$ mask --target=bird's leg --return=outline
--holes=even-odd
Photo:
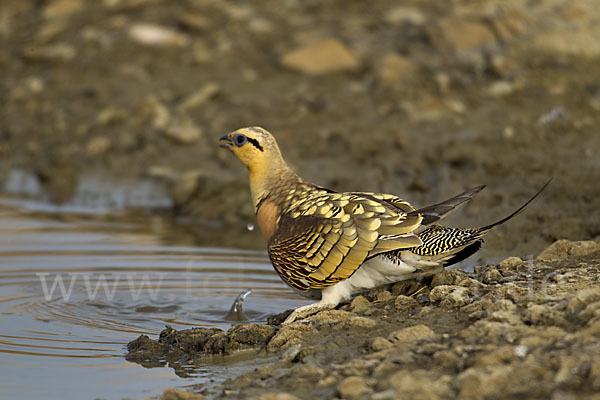
[[[321,299],[319,302],[300,307],[294,310],[286,319],[282,324],[288,324],[297,320],[305,318],[321,311],[335,308],[341,301],[350,297],[350,293],[345,286],[344,282],[327,287],[327,288],[321,290]]]
[[[317,313],[321,311],[334,308],[336,304],[330,304],[322,302],[315,303],[300,307],[294,310],[285,320],[282,324],[283,325],[289,324],[297,320],[302,319]]]

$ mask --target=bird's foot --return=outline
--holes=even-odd
[[[315,314],[323,310],[332,309],[335,305],[319,303],[315,303],[300,307],[294,310],[284,321],[281,325],[286,325],[298,320],[303,319],[307,317]]]

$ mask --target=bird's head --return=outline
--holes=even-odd
[[[234,154],[242,163],[246,165],[251,172],[273,167],[283,161],[279,149],[275,140],[271,134],[263,128],[257,127],[242,128],[224,135],[220,139],[220,146],[231,150]]]

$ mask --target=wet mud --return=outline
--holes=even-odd
[[[167,327],[156,341],[144,336],[130,343],[128,359],[143,364],[155,359],[170,360],[176,370],[177,361],[236,354],[241,350],[253,349],[252,357],[258,359],[276,356],[273,361],[215,387],[208,385],[194,389],[200,394],[213,398],[299,398],[388,399],[403,398],[458,399],[533,398],[595,398],[600,384],[600,241],[572,242],[564,240],[554,243],[533,260],[510,257],[495,265],[479,266],[471,273],[458,270],[445,271],[424,282],[408,281],[370,291],[333,310],[324,311],[288,325],[279,325],[286,313],[276,316],[267,324],[234,325],[228,332],[196,328],[179,332]]]

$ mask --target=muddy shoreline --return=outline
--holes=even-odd
[[[273,361],[216,387],[205,385],[193,391],[211,398],[309,399],[315,398],[371,399],[416,398],[446,399],[492,398],[595,398],[600,386],[600,242],[571,242],[562,240],[555,243],[533,260],[525,261],[513,256],[495,265],[480,266],[472,273],[455,270],[444,271],[427,282],[409,281],[373,290],[334,310],[325,311],[286,326],[279,325],[285,314],[272,318],[268,324],[235,325],[228,332],[201,328],[178,331],[167,327],[156,341],[143,335],[129,344],[128,360],[150,367],[155,362],[169,363],[176,371],[181,364],[196,359],[248,352],[257,359],[276,356]]]

